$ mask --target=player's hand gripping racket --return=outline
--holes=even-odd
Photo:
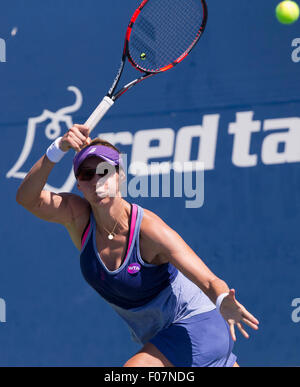
[[[205,0],[144,0],[135,12],[132,17],[127,30],[124,49],[120,68],[111,88],[108,93],[86,122],[85,125],[92,131],[104,116],[117,99],[133,86],[154,75],[169,70],[182,61],[188,55],[199,40],[206,27],[207,19],[207,6]],[[143,76],[136,79],[115,92],[125,67],[126,59],[128,59],[135,69],[143,73]]]

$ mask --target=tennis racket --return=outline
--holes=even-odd
[[[125,42],[122,58],[121,65],[114,81],[107,95],[101,102],[85,123],[91,132],[113,105],[117,99],[134,86],[142,81],[155,75],[171,69],[176,65],[185,59],[198,42],[205,29],[207,21],[207,6],[205,0],[144,0],[134,13],[131,19],[126,33]],[[116,91],[125,67],[127,59],[135,69],[144,74],[121,88]]]

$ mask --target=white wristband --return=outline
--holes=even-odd
[[[226,297],[230,294],[228,293],[224,293],[220,295],[219,295],[216,302],[216,308],[218,312],[220,312],[220,308],[223,301],[225,297]]]
[[[47,150],[46,154],[49,160],[54,163],[58,163],[64,156],[67,152],[63,152],[59,147],[60,139],[61,141],[62,137],[59,137],[51,144]]]

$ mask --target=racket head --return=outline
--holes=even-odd
[[[133,15],[129,24],[126,35],[124,53],[135,68],[144,73],[150,73],[154,74],[169,70],[186,58],[198,42],[206,27],[208,14],[206,0],[144,0]]]

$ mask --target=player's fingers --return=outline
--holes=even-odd
[[[84,142],[86,142],[86,138],[87,139],[89,134],[84,132],[85,131],[80,130],[80,128],[79,128],[75,125],[70,129],[70,133],[71,132],[77,136],[78,138]]]
[[[75,124],[74,127],[75,127],[86,137],[88,137],[90,132],[89,128],[83,125]]]
[[[76,142],[72,141],[67,142],[69,143],[69,149],[72,149],[76,151],[77,152],[79,152],[81,149]]]
[[[77,152],[81,150],[81,149],[84,144],[85,143],[81,140],[75,135],[71,132],[69,132],[67,138],[70,145],[73,149],[77,151]]]
[[[235,289],[230,289],[229,294],[229,296],[233,298],[234,300],[235,298]]]
[[[90,145],[92,140],[91,139],[89,136],[86,140],[86,144],[89,145]]]
[[[244,337],[248,339],[249,338],[249,334],[245,331],[241,323],[238,323],[236,324],[239,330],[242,334]]]
[[[81,148],[82,147],[90,144],[91,140],[89,137],[85,137],[84,135],[80,134],[80,132],[76,132],[79,130],[77,129],[76,128],[75,133],[73,129],[72,131],[71,129],[70,134],[71,135],[73,139],[74,138]]]
[[[77,152],[80,152],[81,151],[81,147],[74,141],[70,141],[70,145],[72,149],[73,149]]]
[[[229,325],[230,331],[231,336],[234,342],[236,341],[236,337],[235,332],[234,323],[230,323]]]
[[[258,325],[259,323],[259,321],[250,313],[244,308],[243,309],[243,313],[242,311],[243,318],[245,318],[254,324]]]
[[[251,321],[245,318],[242,318],[242,321],[246,324],[253,329],[257,330],[258,328],[257,324],[252,323]]]

